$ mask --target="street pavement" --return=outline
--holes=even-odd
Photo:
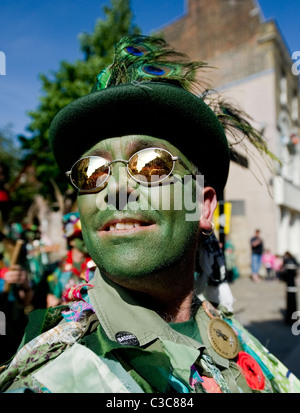
[[[276,280],[268,281],[264,279],[258,283],[254,283],[249,277],[240,277],[230,284],[231,290],[235,299],[233,307],[235,315],[238,321],[250,332],[300,380],[300,322],[295,319],[295,323],[293,327],[286,324],[284,316],[287,305],[286,292],[286,283]],[[296,280],[296,284],[298,288],[297,297],[299,316],[300,318],[300,279],[298,275]]]

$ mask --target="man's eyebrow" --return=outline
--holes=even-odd
[[[129,142],[126,146],[126,152],[128,156],[129,157],[133,155],[135,153],[143,149],[155,147],[162,148],[168,150],[168,148],[162,142],[154,141],[149,141],[141,139],[136,139]],[[100,148],[94,148],[84,154],[83,157],[88,156],[99,156],[109,160],[111,160],[111,155],[110,151]]]
[[[98,148],[96,148],[89,151],[84,154],[84,158],[86,156],[98,156],[102,157],[106,159],[110,159],[111,157],[110,152],[106,150]]]
[[[143,149],[155,147],[166,149],[168,148],[163,144],[160,142],[154,141],[154,142],[143,140],[134,140],[127,145],[127,149],[126,150],[129,156],[131,156],[135,153]]]

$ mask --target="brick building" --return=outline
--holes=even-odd
[[[258,1],[252,0],[186,0],[186,15],[171,24],[161,29],[166,40],[173,46],[189,55],[192,59],[204,61],[215,68],[208,73],[213,87],[250,114],[256,127],[262,131],[271,149],[283,163],[271,171],[255,153],[243,150],[243,155],[247,157],[249,168],[243,168],[232,161],[228,181],[224,195],[225,201],[231,202],[231,221],[229,237],[235,245],[239,267],[243,275],[250,275],[250,248],[249,241],[256,228],[261,229],[264,245],[274,253],[282,254],[288,249],[300,259],[300,159],[299,126],[299,77],[292,73],[293,60],[278,26],[274,20],[264,21]]]

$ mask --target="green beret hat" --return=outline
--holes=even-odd
[[[192,162],[196,165],[204,176],[207,183],[214,188],[220,197],[227,180],[230,160],[230,153],[227,140],[223,126],[214,112],[201,98],[165,78],[161,79],[155,74],[160,71],[155,67],[148,65],[155,75],[150,77],[145,76],[137,81],[128,81],[121,84],[113,84],[109,85],[106,79],[110,71],[106,69],[98,75],[98,86],[90,93],[75,100],[58,112],[51,123],[49,134],[51,148],[58,166],[64,171],[70,170],[73,164],[89,149],[100,141],[114,137],[136,134],[148,135],[168,141],[177,148]],[[105,76],[106,85],[99,85],[99,80],[103,72]],[[147,71],[141,70],[139,65],[139,77]],[[145,49],[143,40],[143,48],[138,49],[138,53]],[[177,74],[179,65],[175,68]],[[181,73],[181,79],[186,77]]]

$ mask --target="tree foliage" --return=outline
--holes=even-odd
[[[24,210],[26,211],[33,200],[34,194],[37,189],[37,185],[30,180],[16,187],[15,182],[22,180],[22,166],[20,162],[21,155],[21,151],[15,139],[11,126],[9,125],[0,130],[0,190],[8,191],[9,202],[6,206],[6,203],[0,205],[0,230],[3,224],[2,220],[10,219],[12,221],[21,219],[24,214]],[[4,210],[6,211],[4,216]]]
[[[43,74],[40,77],[43,93],[39,100],[38,110],[28,112],[31,120],[27,130],[32,133],[30,137],[19,136],[24,155],[23,160],[24,165],[29,162],[36,167],[36,176],[41,185],[38,192],[53,200],[54,189],[49,177],[53,179],[63,193],[70,189],[63,173],[58,169],[51,152],[48,139],[48,133],[51,120],[60,109],[75,99],[89,93],[96,80],[96,75],[112,61],[113,53],[113,45],[123,36],[129,34],[140,34],[140,29],[133,24],[133,17],[130,5],[130,0],[111,0],[111,5],[103,7],[105,19],[97,18],[93,34],[83,33],[79,36],[80,49],[84,58],[73,63],[62,61],[57,72],[52,72],[50,76]]]
[[[19,150],[15,141],[14,142],[13,133],[10,125],[7,125],[6,127],[0,130],[0,164],[5,167],[7,180],[9,180],[14,177],[17,172],[18,168],[18,158],[20,155]]]

